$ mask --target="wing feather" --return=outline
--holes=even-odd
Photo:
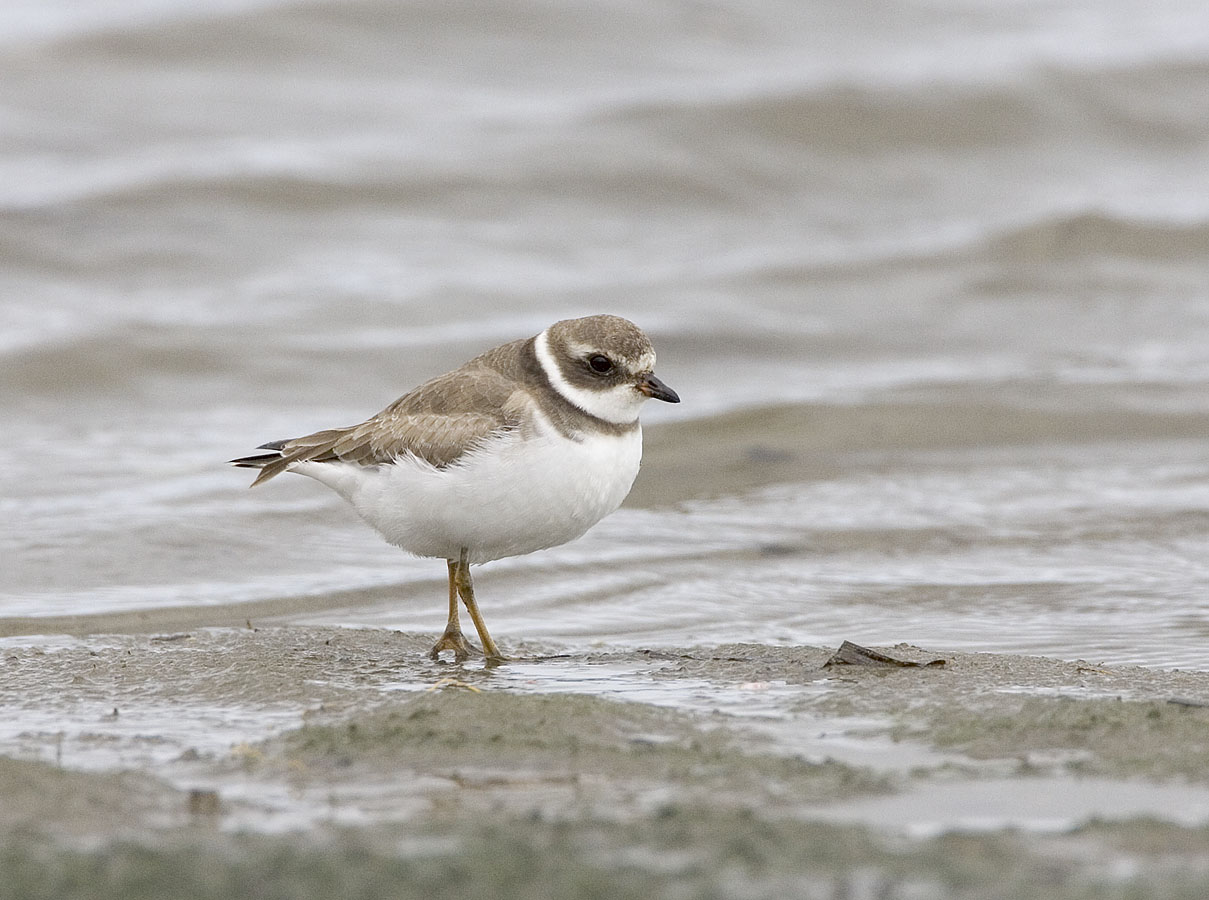
[[[433,379],[395,401],[380,413],[357,425],[325,430],[290,440],[274,443],[281,456],[263,464],[253,486],[274,477],[300,461],[328,462],[338,460],[365,466],[388,464],[408,453],[437,467],[452,465],[468,450],[495,434],[521,425],[520,413],[528,399],[513,380],[486,365],[469,366]]]

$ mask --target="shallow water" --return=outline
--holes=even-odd
[[[585,814],[583,793],[611,782],[605,818],[643,815],[687,797],[681,778],[703,791],[711,783],[723,798],[771,759],[793,759],[796,789],[838,767],[848,774],[824,793],[777,794],[775,773],[759,776],[778,799],[764,814],[860,825],[919,838],[957,830],[1068,831],[1090,820],[1123,821],[1140,817],[1200,827],[1209,814],[1199,754],[1207,689],[1204,675],[1122,667],[1107,669],[1011,655],[952,655],[944,667],[882,671],[823,668],[826,650],[730,644],[717,653],[699,648],[523,659],[493,668],[430,662],[421,654],[422,639],[372,629],[292,628],[210,629],[173,637],[123,636],[62,640],[0,639],[7,675],[0,689],[0,754],[74,770],[140,772],[187,792],[213,792],[221,811],[210,823],[230,832],[276,832],[428,821],[448,802],[518,803],[523,811],[550,807]],[[689,767],[668,781],[635,779],[631,755],[690,748]],[[701,780],[699,770],[726,758],[726,777]],[[483,713],[500,707],[525,712],[526,724]],[[545,765],[581,740],[566,767]],[[160,814],[178,822],[187,810],[164,805]],[[966,739],[955,739],[964,720],[978,723]],[[596,745],[611,747],[611,762],[593,756]],[[898,654],[927,660],[919,649],[899,648]],[[1109,743],[1095,738],[1106,727],[1115,735]],[[486,705],[461,703],[480,692]]]
[[[422,379],[560,317],[607,310],[634,318],[655,337],[662,375],[685,402],[647,411],[649,455],[632,503],[577,544],[483,569],[479,591],[497,639],[628,646],[719,641],[913,643],[1205,669],[1209,504],[1204,439],[1209,413],[1209,12],[1189,3],[947,1],[906,6],[609,2],[586,11],[514,4],[221,2],[200,13],[179,1],[30,3],[0,2],[0,410],[7,432],[0,450],[0,620],[299,599],[300,619],[438,631],[444,606],[441,564],[407,558],[383,545],[318,485],[284,480],[253,492],[221,462],[267,440],[361,419]],[[729,418],[754,407],[791,424]]]
[[[879,645],[905,641],[935,647],[1038,653],[1103,662],[1204,668],[1209,572],[1204,563],[1206,466],[1184,461],[1190,447],[1097,447],[1094,461],[1086,448],[1049,448],[1041,465],[1034,453],[930,455],[884,473],[866,468],[821,482],[783,485],[716,500],[690,502],[673,511],[621,512],[589,538],[537,561],[485,570],[478,580],[496,635],[541,636],[571,645],[663,646],[743,640],[834,645],[844,638]],[[378,604],[304,617],[311,622],[366,623],[412,631],[430,630],[441,621],[440,592],[434,588],[427,606],[406,609],[386,591]]]
[[[1062,776],[1027,779],[989,779],[973,783],[933,784],[892,797],[846,801],[816,813],[816,817],[831,822],[879,823],[885,828],[918,837],[929,837],[953,831],[972,832],[1012,829],[1045,832],[1066,832],[1089,820],[1118,821],[1147,817],[1192,826],[1204,825],[1209,804],[1209,791],[1184,785],[1161,785],[1146,781],[1128,781]]]

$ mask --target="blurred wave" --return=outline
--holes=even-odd
[[[443,601],[424,599],[435,568],[379,546],[344,507],[300,479],[251,493],[221,463],[265,440],[361,420],[418,382],[561,317],[607,311],[632,317],[654,336],[663,376],[685,402],[648,414],[648,458],[630,507],[577,545],[495,567],[504,627],[574,642],[595,633],[679,642],[745,633],[768,640],[827,640],[861,611],[875,636],[1094,655],[1097,640],[1120,659],[1187,664],[1202,633],[1206,499],[1199,489],[1209,373],[1209,11],[1180,0],[1060,0],[1047,4],[944,0],[903,5],[608,0],[591,6],[468,0],[220,0],[200,6],[173,0],[0,0],[0,446],[0,515],[16,525],[0,535],[0,618],[277,601],[328,597],[344,620],[422,627]],[[1135,655],[1122,642],[1135,620],[1149,632]],[[1018,526],[1014,490],[1027,496],[1028,526]],[[414,617],[386,601],[402,585]],[[634,560],[633,577],[617,578],[618,560]],[[578,625],[549,625],[573,607]],[[797,593],[776,595],[782,575]]]

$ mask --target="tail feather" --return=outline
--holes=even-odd
[[[279,453],[267,454],[244,457],[230,460],[229,464],[236,467],[253,468],[261,468],[273,461],[281,458],[280,452]]]
[[[274,441],[261,445],[258,449],[275,451],[231,460],[230,464],[239,467],[256,468],[261,471],[249,486],[253,487],[287,470],[295,463],[311,460],[324,461],[340,458],[332,452],[338,440],[346,433],[347,429],[335,429],[319,432],[302,438]]]
[[[277,440],[260,445],[257,449],[275,451],[269,453],[253,455],[230,460],[229,464],[236,467],[260,469],[260,472],[250,486],[254,486],[272,477],[285,469],[292,460],[285,460],[282,450],[289,440]]]

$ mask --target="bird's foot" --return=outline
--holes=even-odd
[[[437,661],[441,652],[446,651],[453,651],[455,662],[462,662],[472,655],[482,655],[482,651],[468,642],[460,630],[447,629],[432,647],[429,655],[432,660]]]

